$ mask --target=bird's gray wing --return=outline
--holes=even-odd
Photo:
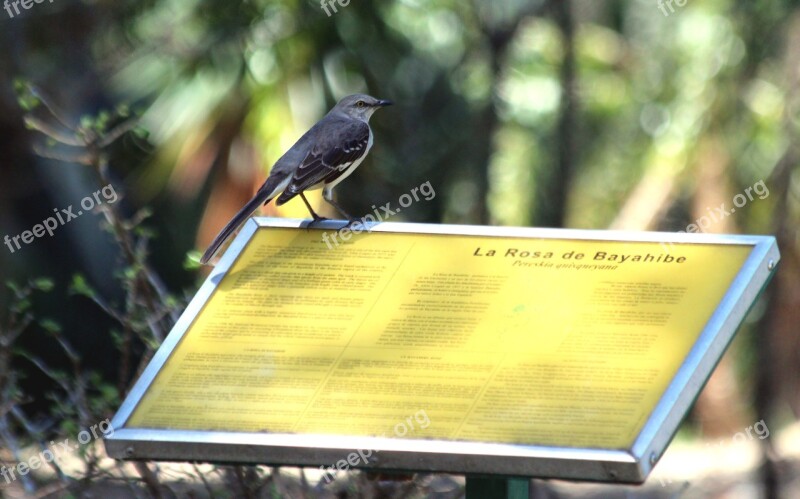
[[[370,129],[366,123],[354,120],[349,120],[345,122],[331,122],[328,126],[319,128],[318,138],[316,142],[293,174],[291,182],[277,200],[276,204],[282,204],[304,191],[324,182],[329,182],[344,174],[348,167],[366,153],[370,134]]]

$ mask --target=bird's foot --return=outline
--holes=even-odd
[[[354,218],[349,218],[349,221],[343,226],[338,230],[342,230],[346,228],[350,228],[354,226],[356,224],[361,224],[363,229],[363,223],[360,219]]]
[[[319,216],[315,216],[309,223],[306,227],[308,229],[318,223],[329,220],[328,218]]]

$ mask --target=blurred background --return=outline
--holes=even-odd
[[[700,461],[682,457],[669,476],[629,489],[540,484],[545,497],[634,497],[798,497],[800,389],[800,174],[797,135],[800,117],[800,2],[785,0],[494,0],[404,0],[333,2],[291,0],[227,2],[208,0],[58,0],[0,9],[0,237],[16,235],[110,184],[116,196],[95,199],[96,208],[23,246],[0,245],[0,281],[15,283],[0,290],[0,459],[12,465],[28,447],[109,417],[204,276],[186,254],[205,247],[224,223],[251,197],[282,153],[342,96],[362,91],[397,103],[371,120],[377,141],[364,165],[336,190],[347,211],[362,215],[429,180],[437,197],[404,210],[393,221],[607,229],[685,231],[700,223],[706,233],[775,234],[783,257],[778,273],[753,310],[695,406],[677,441]],[[101,448],[79,475],[58,469],[50,479],[31,476],[0,488],[7,495],[75,492],[78,475],[100,481]],[[159,494],[158,468],[140,465],[130,483],[142,494]],[[735,434],[762,420],[771,436],[752,440],[748,449],[728,445]],[[306,218],[301,200],[266,206],[264,215]],[[276,481],[274,469],[221,472],[223,476]],[[436,495],[437,481],[429,478],[415,493]],[[309,197],[322,214],[333,215],[316,191]],[[721,454],[705,454],[711,440]],[[714,210],[725,203],[728,217]]]

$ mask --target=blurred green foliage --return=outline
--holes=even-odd
[[[126,0],[60,1],[14,19],[0,18],[0,148],[6,183],[0,186],[0,234],[16,234],[42,218],[42,206],[63,206],[87,193],[86,173],[31,156],[36,139],[25,130],[16,98],[14,77],[33,82],[56,100],[75,127],[102,135],[120,118],[141,114],[140,125],[110,150],[112,181],[126,187],[129,212],[152,205],[152,218],[135,235],[154,240],[148,257],[170,290],[192,287],[197,267],[194,249],[202,248],[259,185],[276,159],[343,95],[364,91],[398,104],[373,119],[376,143],[366,163],[336,190],[340,201],[352,214],[365,213],[430,180],[437,198],[403,211],[396,221],[615,228],[637,230],[683,230],[705,213],[763,179],[771,194],[754,200],[708,229],[712,231],[776,234],[784,259],[775,284],[755,309],[733,349],[746,404],[733,418],[753,420],[740,412],[778,410],[785,419],[800,415],[800,361],[796,327],[800,305],[800,218],[797,129],[800,119],[800,5],[797,1],[693,0],[665,15],[657,0],[391,0],[380,2],[353,0],[329,17],[317,1]],[[54,273],[60,297],[73,274],[70,299],[123,296],[116,283],[133,280],[142,266],[120,267],[114,244],[87,219],[16,255],[0,252],[0,279]],[[80,337],[88,312],[71,303],[60,317],[39,323],[40,333],[62,330],[65,337]],[[267,213],[304,218],[305,209],[298,200]],[[41,103],[36,94],[21,92],[22,111],[33,111]],[[92,334],[110,336],[119,346],[121,334],[101,324]],[[56,251],[69,265],[53,264]]]

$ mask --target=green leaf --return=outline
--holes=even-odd
[[[96,387],[100,386],[103,382],[103,380],[102,376],[99,372],[95,371],[90,371],[87,376],[89,381],[92,386],[96,386]]]
[[[65,371],[61,370],[57,370],[55,369],[51,371],[51,375],[54,380],[59,381],[64,381],[68,379],[68,376]]]
[[[147,139],[149,136],[149,131],[142,127],[138,126],[132,130],[132,133],[137,137],[143,139]]]
[[[153,239],[157,235],[156,231],[150,228],[142,226],[138,226],[134,228],[134,234],[140,237],[149,239]]]
[[[40,103],[40,101],[31,90],[31,86],[29,82],[21,78],[14,79],[14,89],[17,95],[18,102],[21,108],[27,112],[36,108]]]
[[[126,104],[122,103],[124,104],[119,104],[116,108],[116,113],[119,117],[123,118],[127,118],[130,114],[130,107]]]
[[[96,293],[90,286],[83,275],[79,274],[75,274],[69,288],[69,293],[73,295],[81,295],[86,296],[93,299],[96,295]]]
[[[118,330],[113,328],[108,332],[116,349],[118,350],[122,348],[123,342],[123,338],[122,333]]]
[[[31,356],[29,352],[25,349],[25,348],[16,346],[11,349],[13,355],[21,357],[30,358]]]
[[[165,306],[169,308],[175,308],[179,306],[179,300],[175,296],[171,295],[167,295],[163,300]],[[187,259],[199,257],[199,252],[194,251],[195,255],[192,255],[193,252],[187,252]],[[185,263],[183,268],[187,268]],[[188,268],[187,270],[192,270],[192,268]],[[199,259],[198,262],[199,264]]]
[[[50,292],[54,287],[54,283],[52,279],[48,278],[38,278],[32,281],[32,285],[34,288],[44,292]]]
[[[58,333],[62,330],[60,325],[54,321],[50,319],[43,319],[39,321],[39,325],[49,333],[52,334]]]
[[[5,282],[6,286],[10,289],[12,290],[15,295],[20,295],[20,291],[21,291],[18,285],[13,281],[10,280]]]
[[[28,82],[24,79],[19,77],[14,79],[13,83],[14,89],[17,94],[21,94],[28,91]]]
[[[25,299],[21,299],[15,303],[11,305],[10,309],[15,312],[19,313],[28,310],[31,306],[31,301],[26,298]]]
[[[110,120],[110,115],[108,111],[102,110],[98,115],[96,120],[94,124],[94,129],[99,133],[104,133]]]
[[[160,343],[156,340],[152,338],[142,338],[147,347],[154,351],[159,349]]]
[[[110,384],[106,383],[100,385],[100,392],[102,397],[105,401],[112,402],[116,401],[118,397],[118,393],[116,388]]]
[[[85,129],[89,129],[93,127],[94,121],[93,117],[86,115],[80,117],[80,126]]]
[[[61,425],[61,431],[66,435],[75,435],[78,431],[78,425],[74,421],[70,420],[64,420]]]
[[[139,270],[138,266],[129,266],[124,268],[123,273],[123,278],[129,280],[133,280],[137,277]]]
[[[203,266],[200,261],[202,255],[199,250],[191,250],[186,253],[185,258],[183,262],[183,268],[186,270],[198,270]]]

